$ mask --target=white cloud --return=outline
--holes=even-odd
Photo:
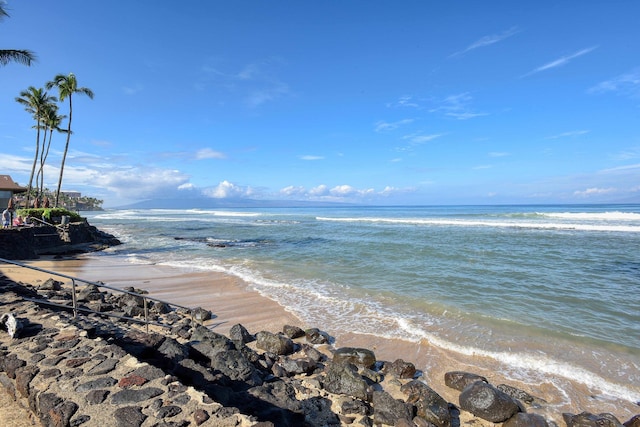
[[[501,33],[489,35],[482,37],[471,44],[466,48],[449,56],[450,58],[453,57],[460,56],[472,50],[479,48],[486,47],[504,40],[520,32],[517,27],[513,27]]]
[[[418,145],[426,143],[436,139],[442,136],[442,134],[432,134],[428,135],[418,134],[409,134],[411,135],[406,135],[402,137],[403,140],[407,140],[413,145]]]
[[[501,157],[510,156],[510,153],[506,152],[491,152],[487,154],[489,155],[487,156],[492,157]]]
[[[575,190],[574,195],[580,197],[588,197],[611,193],[616,191],[616,189],[614,188],[602,188],[592,187],[594,188],[590,188],[580,191],[576,191]]]
[[[586,134],[590,132],[589,130],[576,130],[574,131],[570,131],[547,137],[546,139],[556,139],[569,137],[573,137],[580,136]]]
[[[412,96],[406,95],[401,97],[400,97],[398,101],[392,103],[388,103],[386,107],[405,107],[418,108],[421,106],[416,102],[414,101]]]
[[[630,72],[621,75],[609,80],[604,81],[589,89],[588,93],[597,93],[614,92],[629,96],[640,96],[640,68],[636,68]]]
[[[543,65],[521,76],[524,77],[543,71],[550,69],[556,68],[568,64],[572,60],[579,57],[591,52],[599,46],[594,46],[589,48],[583,49],[572,54],[564,56],[560,58]]]
[[[224,180],[216,186],[212,188],[206,189],[203,192],[204,195],[214,198],[233,198],[250,197],[256,194],[251,187],[245,186],[240,186],[232,183],[228,181]]]
[[[222,153],[214,150],[210,148],[205,148],[197,151],[195,156],[197,160],[210,159],[223,159],[227,157]]]
[[[448,96],[438,102],[438,106],[428,111],[431,112],[438,112],[442,113],[446,116],[461,120],[465,120],[481,116],[486,116],[486,113],[475,112],[470,106],[473,99],[471,95],[467,92]]]
[[[415,120],[411,119],[405,119],[390,123],[388,122],[380,121],[375,124],[375,131],[378,132],[389,131],[394,130],[400,127],[401,126],[412,123]]]
[[[311,155],[302,155],[298,157],[302,160],[312,161],[319,160],[323,160],[324,158],[323,156]]]
[[[109,170],[98,171],[85,168],[74,168],[75,172],[72,176],[67,176],[67,168],[65,168],[65,176],[71,182],[75,181],[84,185],[92,185],[106,188],[114,192],[120,197],[131,199],[139,199],[166,196],[173,193],[186,184],[189,176],[177,170],[153,168],[130,168],[116,168]]]

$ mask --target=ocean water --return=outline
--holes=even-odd
[[[562,205],[554,206],[473,206],[274,208],[202,210],[115,210],[85,214],[91,224],[118,237],[125,243],[98,256],[117,257],[133,263],[154,263],[192,270],[213,270],[237,276],[266,296],[277,301],[311,325],[321,325],[326,331],[348,331],[383,338],[397,338],[412,342],[425,341],[444,350],[467,355],[477,355],[500,362],[515,379],[532,382],[558,377],[579,382],[605,396],[636,402],[640,401],[640,205]]]

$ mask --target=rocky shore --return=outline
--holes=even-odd
[[[483,377],[467,372],[444,372],[446,385],[460,392],[458,402],[448,402],[424,382],[413,364],[404,360],[380,361],[370,349],[339,347],[328,334],[320,329],[285,325],[280,332],[256,331],[252,334],[239,324],[232,327],[228,337],[214,332],[206,326],[211,313],[204,309],[188,310],[157,302],[148,304],[146,308],[154,323],[149,330],[138,322],[105,316],[112,315],[142,319],[145,307],[140,290],[127,289],[125,293],[107,292],[92,285],[81,287],[75,296],[81,307],[98,312],[81,314],[75,319],[70,308],[50,306],[33,300],[45,300],[69,307],[74,299],[70,286],[52,279],[31,284],[17,283],[3,277],[0,284],[0,313],[4,331],[0,331],[0,383],[13,400],[26,409],[34,425],[57,426],[301,426],[378,425],[454,427],[462,425],[489,426],[499,422],[508,427],[532,426],[541,427],[555,424],[534,412],[546,402],[507,384],[490,385]],[[609,414],[561,414],[568,427],[622,426],[621,422]],[[627,427],[640,427],[640,415],[623,423]]]
[[[36,259],[41,255],[53,255],[83,253],[96,251],[121,244],[117,238],[96,228],[85,221],[61,225],[40,225],[29,227],[17,227],[6,229],[0,229],[0,258],[12,260],[21,260]]]

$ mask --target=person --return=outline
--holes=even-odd
[[[13,224],[15,226],[23,226],[24,224],[24,223],[23,219],[21,215],[19,215],[14,219]]]
[[[2,214],[2,218],[3,228],[9,228],[11,224],[12,216],[12,209],[8,208],[4,210]]]

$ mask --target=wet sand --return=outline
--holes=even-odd
[[[528,412],[537,413],[564,426],[561,415],[565,412],[576,414],[585,411],[595,413],[610,412],[624,422],[640,412],[640,408],[632,402],[606,399],[597,396],[599,390],[591,390],[581,384],[558,378],[546,383],[518,383],[500,374],[502,368],[495,361],[477,356],[467,356],[441,349],[426,342],[414,343],[340,331],[325,330],[322,325],[308,325],[274,301],[263,296],[240,279],[220,273],[182,270],[166,266],[130,264],[123,260],[107,259],[88,255],[63,260],[43,259],[26,263],[34,266],[90,281],[100,281],[112,287],[121,288],[129,286],[149,291],[151,296],[191,308],[200,307],[211,310],[215,317],[208,325],[215,331],[227,335],[231,326],[240,323],[253,333],[263,330],[274,332],[281,331],[286,324],[299,326],[303,328],[316,327],[325,331],[335,338],[335,347],[353,346],[372,349],[379,360],[393,361],[399,358],[414,363],[423,374],[424,380],[437,392],[448,401],[458,405],[459,392],[444,385],[444,373],[451,371],[462,370],[485,376],[493,385],[506,384],[522,389],[546,402],[539,408],[528,408]],[[36,284],[49,278],[50,274],[0,264],[0,271],[14,281]]]

